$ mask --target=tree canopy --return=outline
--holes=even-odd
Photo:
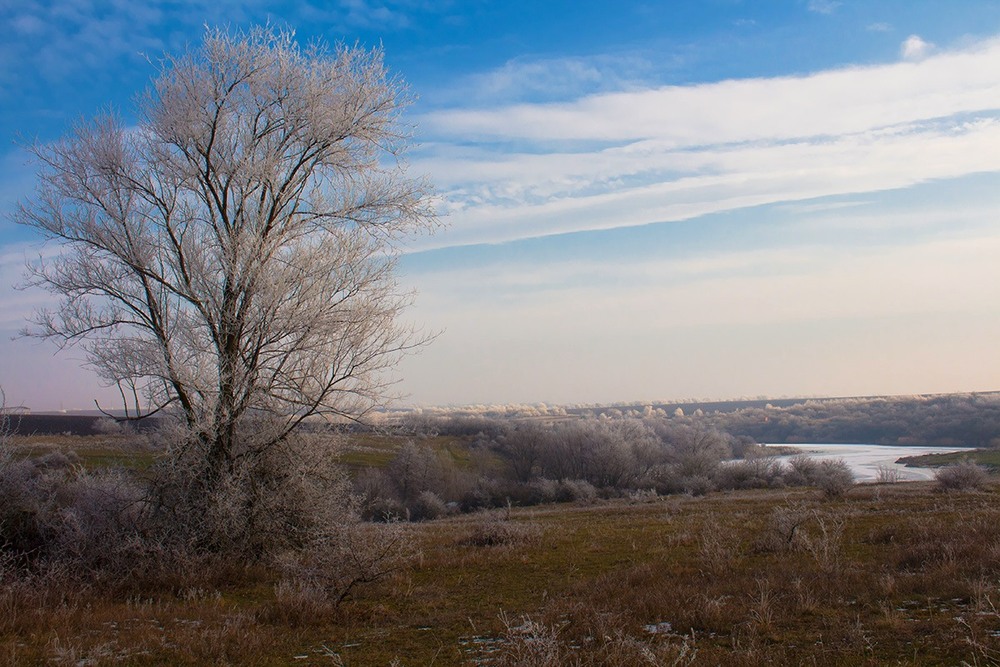
[[[261,449],[280,441],[302,420],[314,416],[358,418],[382,400],[391,378],[385,373],[420,337],[396,319],[410,298],[399,289],[393,274],[399,239],[435,224],[425,182],[407,175],[403,153],[409,134],[399,115],[409,102],[404,85],[385,70],[381,52],[357,47],[299,47],[291,33],[258,28],[247,32],[209,31],[200,46],[161,61],[159,74],[137,104],[137,123],[129,126],[113,112],[79,124],[62,141],[33,147],[42,164],[35,196],[20,205],[15,218],[61,244],[61,254],[31,267],[28,281],[61,297],[58,307],[40,310],[26,333],[84,349],[90,365],[142,413],[168,408],[181,416],[215,470],[232,461],[239,432],[252,433]]]

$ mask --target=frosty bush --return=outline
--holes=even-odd
[[[835,460],[823,460],[819,462],[814,483],[828,498],[838,498],[844,495],[854,484],[854,476],[848,465],[841,459]]]
[[[988,474],[984,468],[968,460],[965,460],[957,464],[938,469],[935,476],[939,489],[946,491],[967,491],[982,490],[988,483]]]

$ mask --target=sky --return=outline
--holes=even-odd
[[[86,408],[115,396],[83,368],[82,353],[15,336],[33,309],[49,302],[46,293],[16,289],[26,261],[56,250],[10,220],[10,210],[33,192],[34,172],[25,145],[56,140],[77,121],[113,107],[129,121],[134,97],[148,85],[158,58],[199,42],[207,25],[240,28],[267,23],[294,29],[299,39],[383,47],[387,64],[416,98],[405,118],[415,126],[409,168],[434,183],[443,229],[410,242],[399,264],[399,285],[417,294],[406,318],[437,337],[399,365],[398,405],[565,404],[750,397],[839,396],[1000,390],[1000,3],[991,1],[853,0],[494,1],[362,0],[288,2],[207,0],[20,0],[0,3],[5,36],[0,45],[0,380],[9,404],[40,410]]]

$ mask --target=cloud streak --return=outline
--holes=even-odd
[[[506,241],[554,234],[686,219],[714,212],[771,203],[911,186],[931,179],[956,178],[971,173],[1000,171],[1000,39],[992,39],[958,50],[938,52],[919,61],[832,70],[805,76],[732,80],[692,86],[671,86],[589,95],[570,102],[518,104],[493,109],[457,108],[430,113],[419,121],[426,143],[415,159],[419,169],[429,172],[442,191],[452,230],[434,242],[447,245]]]

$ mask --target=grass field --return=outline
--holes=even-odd
[[[930,483],[855,486],[842,500],[826,500],[813,488],[719,493],[697,498],[640,496],[581,505],[551,505],[461,516],[404,526],[416,550],[407,568],[362,589],[337,608],[308,590],[283,587],[278,569],[224,562],[152,583],[92,587],[9,580],[0,593],[0,663],[21,664],[501,665],[768,664],[870,665],[997,665],[1000,654],[1000,491],[942,494]],[[84,463],[104,464],[122,448],[84,439],[74,442]],[[36,455],[73,442],[22,442]],[[389,444],[367,442],[373,452]]]
[[[899,460],[900,463],[922,467],[929,467],[933,468],[956,464],[966,460],[995,470],[1000,468],[1000,450],[990,449],[976,449],[968,451],[943,454],[929,454],[920,456],[906,457]]]

